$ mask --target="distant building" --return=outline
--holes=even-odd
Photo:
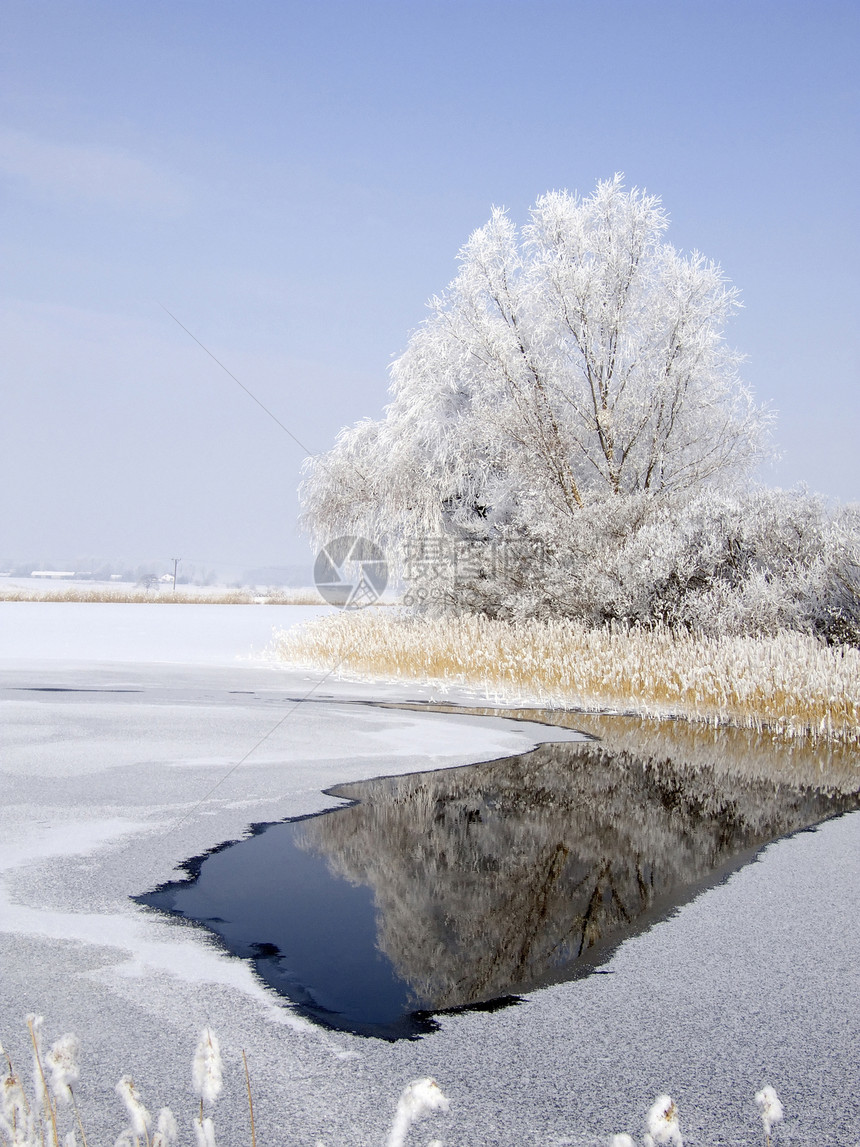
[[[30,575],[33,578],[39,578],[59,580],[62,579],[72,579],[76,576],[74,571],[59,571],[39,570],[37,571],[32,571]]]

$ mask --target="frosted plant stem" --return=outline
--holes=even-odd
[[[139,1140],[142,1133],[146,1143],[146,1147],[152,1147],[149,1132],[150,1116],[143,1103],[134,1085],[132,1077],[127,1075],[122,1077],[116,1086],[116,1093],[120,1098],[125,1106],[131,1121],[130,1133],[134,1136],[135,1144],[139,1146]]]
[[[13,1063],[6,1049],[2,1050],[8,1066],[8,1075],[2,1083],[3,1089],[3,1110],[6,1117],[6,1124],[11,1130],[11,1143],[23,1142],[20,1136],[25,1135],[27,1144],[31,1146],[33,1142],[32,1131],[34,1114],[29,1102],[25,1089],[15,1073]]]
[[[245,1074],[250,1120],[251,1142],[251,1147],[256,1147],[255,1124],[253,1104],[250,1080],[249,1072],[245,1050],[242,1048],[242,1055]]]
[[[222,1074],[223,1070],[218,1040],[208,1025],[203,1031],[195,1053],[192,1065],[192,1083],[195,1091],[200,1097],[201,1104],[200,1117],[202,1123],[204,1101],[213,1104],[222,1090],[223,1084]]]
[[[434,1079],[428,1077],[413,1081],[404,1088],[399,1099],[394,1119],[385,1147],[404,1147],[411,1125],[424,1116],[438,1111],[445,1112],[449,1111],[449,1101],[443,1094]]]
[[[9,1076],[12,1078],[16,1078],[12,1060],[8,1053],[4,1051],[5,1056],[8,1066]],[[27,1096],[26,1091],[22,1086],[21,1093],[25,1106],[26,1111],[29,1116],[32,1112]]]
[[[766,1147],[771,1147],[771,1134],[774,1124],[782,1120],[783,1116],[783,1107],[775,1090],[772,1086],[768,1085],[755,1095],[755,1100],[760,1112],[765,1136]]]
[[[28,1018],[27,1023],[34,1051],[34,1059],[37,1066],[43,1089],[43,1102],[47,1109],[51,1127],[54,1147],[59,1147],[58,1134],[56,1120],[56,1114],[50,1097],[50,1093],[45,1076],[35,1032],[33,1020]]]
[[[75,1115],[82,1139],[83,1147],[88,1147],[88,1143],[82,1122],[79,1109],[72,1089],[70,1085],[69,1090]]]

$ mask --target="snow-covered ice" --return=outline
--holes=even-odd
[[[442,1031],[414,1043],[391,1044],[323,1031],[295,1017],[286,1004],[256,981],[248,966],[223,954],[204,931],[165,920],[128,900],[173,875],[180,861],[243,833],[250,823],[313,812],[338,803],[320,791],[337,782],[496,758],[563,735],[557,730],[499,719],[381,710],[355,701],[426,696],[428,691],[404,686],[358,686],[272,666],[261,655],[273,629],[309,615],[303,607],[8,603],[0,605],[0,765],[4,797],[0,811],[0,1038],[25,1063],[25,1012],[44,1013],[49,1036],[75,1030],[84,1043],[80,1099],[96,1142],[122,1127],[122,1110],[112,1088],[121,1074],[131,1073],[149,1108],[166,1102],[183,1115],[186,1142],[193,1105],[191,1062],[200,1031],[208,1022],[221,1040],[226,1088],[213,1113],[222,1143],[247,1142],[241,1048],[249,1055],[260,1144],[381,1144],[405,1082],[433,1075],[451,1100],[451,1113],[429,1125],[423,1135],[458,1144],[593,1144],[625,1130],[638,1133],[655,1094],[667,1090],[678,1102],[687,1143],[756,1142],[761,1130],[753,1093],[772,1083],[786,1106],[780,1141],[848,1145],[860,1141],[857,1089],[860,940],[860,813],[768,847],[759,860],[642,935],[627,941],[598,976],[536,992],[513,1009],[442,1017]]]
[[[23,661],[119,662],[124,663],[236,664],[238,660],[260,655],[270,641],[273,628],[287,627],[332,610],[325,606],[236,605],[186,605],[169,602],[148,604],[39,602],[0,602],[0,662],[19,664]]]

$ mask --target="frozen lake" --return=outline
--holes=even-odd
[[[336,786],[328,792],[351,803],[311,817],[254,826],[252,835],[188,862],[189,876],[138,898],[139,902],[204,926],[233,954],[249,960],[258,976],[305,1015],[331,1029],[390,1039],[412,1038],[438,1030],[437,1014],[471,1006],[500,1007],[541,986],[587,976],[600,967],[623,940],[646,929],[753,859],[763,845],[860,806],[860,797],[717,773],[665,759],[659,765],[604,749],[599,742],[545,744],[528,753],[486,763]]]
[[[206,665],[232,665],[258,657],[271,639],[273,628],[284,628],[331,610],[325,606],[236,605],[184,605],[168,602],[153,604],[33,602],[0,602],[0,659],[6,663],[70,661],[74,662],[163,663]]]
[[[452,1112],[414,1136],[462,1144],[598,1144],[614,1131],[640,1132],[645,1109],[664,1088],[677,1099],[687,1143],[756,1142],[760,1132],[751,1094],[765,1083],[774,1084],[787,1107],[781,1140],[817,1144],[855,1144],[860,1136],[857,1091],[860,941],[860,817],[855,812],[766,848],[757,860],[616,950],[597,975],[528,992],[519,1007],[439,1016],[439,1030],[416,1041],[390,1043],[322,1029],[306,1020],[197,928],[179,926],[135,904],[130,897],[175,879],[181,862],[245,834],[249,825],[316,813],[343,803],[321,790],[526,753],[537,743],[564,737],[558,730],[497,718],[376,709],[353,700],[431,697],[432,690],[354,685],[272,667],[260,656],[273,628],[310,615],[303,607],[8,603],[0,605],[0,759],[4,796],[0,817],[0,1041],[26,1062],[25,1012],[43,1012],[50,1035],[75,1030],[85,1045],[81,1096],[94,1140],[105,1141],[123,1125],[112,1084],[130,1071],[151,1108],[166,1102],[191,1118],[190,1060],[200,1027],[211,1022],[226,1053],[225,1093],[214,1114],[223,1142],[246,1141],[241,1049],[246,1049],[256,1087],[260,1143],[381,1144],[400,1089],[411,1077],[434,1075],[452,1102]],[[431,930],[415,935],[415,958],[434,966]]]

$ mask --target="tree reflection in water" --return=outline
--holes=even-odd
[[[415,1035],[435,1027],[428,1013],[509,998],[537,986],[582,975],[594,969],[621,940],[647,926],[751,858],[767,842],[858,806],[858,795],[673,764],[669,759],[643,759],[590,742],[546,744],[530,753],[490,763],[349,784],[330,791],[357,803],[303,820],[257,827],[254,835],[186,865],[193,879],[164,886],[139,901],[205,923],[235,954],[252,957],[261,976],[308,1015],[332,1027],[391,1038]]]
[[[589,970],[611,946],[745,861],[764,843],[858,805],[855,798],[780,786],[680,770],[667,760],[646,764],[625,753],[611,754],[595,744],[545,744],[529,754],[488,764],[376,780],[333,790],[360,803],[304,822],[298,843],[323,855],[334,873],[374,889],[379,946],[413,991],[417,1006],[440,1010],[488,1000]]]

